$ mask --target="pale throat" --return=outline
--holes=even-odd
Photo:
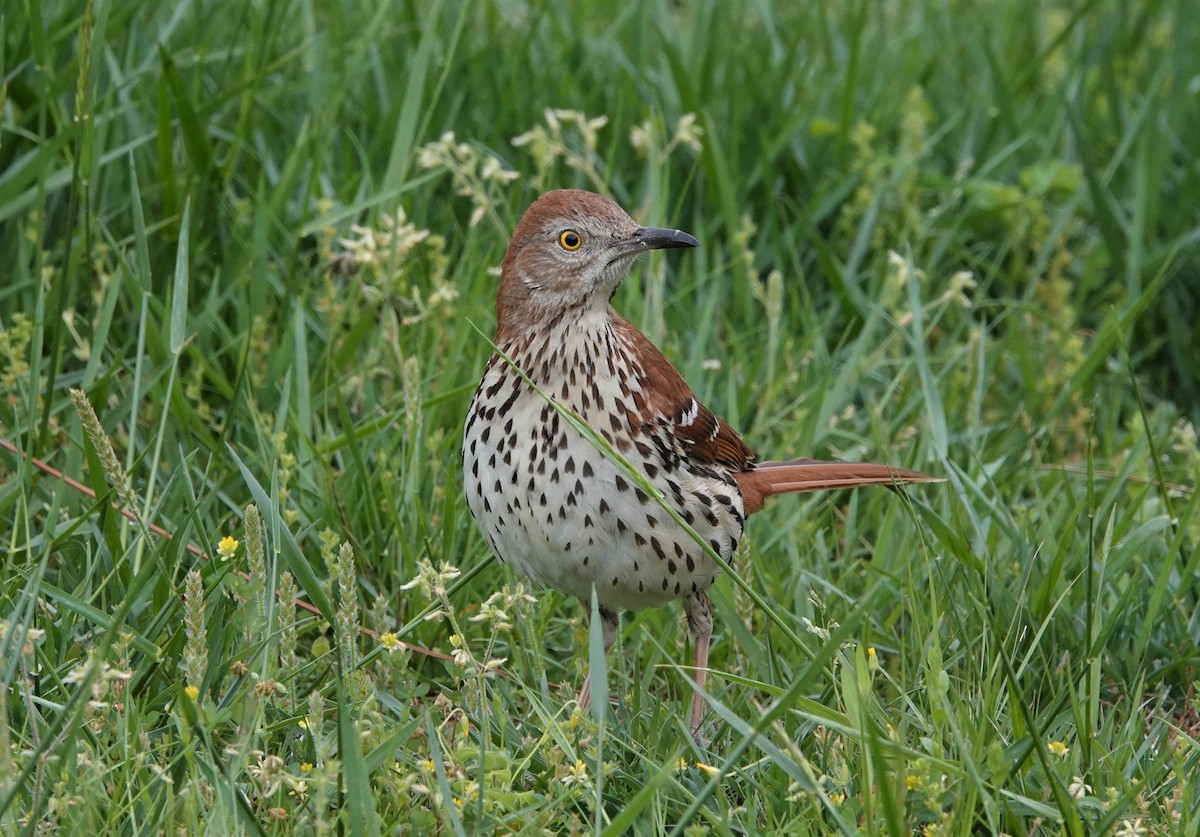
[[[580,340],[589,341],[603,338],[605,334],[611,334],[613,310],[608,301],[608,296],[590,293],[586,298],[567,301],[565,297],[545,302],[541,298],[534,317],[528,325],[514,331],[506,344],[500,347],[506,351],[522,351],[540,344],[554,344],[560,341],[574,342]],[[538,296],[543,297],[547,295],[544,291]]]
[[[622,381],[626,393],[643,390],[644,369],[613,323],[613,309],[603,300],[592,298],[589,303],[562,309],[537,327],[531,327],[512,335],[500,349],[540,387],[549,395],[572,404],[576,393],[595,384],[614,401],[622,387],[616,381]]]

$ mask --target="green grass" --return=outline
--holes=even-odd
[[[565,831],[668,833],[1194,834],[1200,822],[1200,528],[1196,424],[1200,419],[1200,166],[1195,155],[1200,34],[1189,2],[685,3],[116,3],[26,2],[0,11],[0,435],[22,453],[0,452],[0,831],[286,833]],[[494,274],[515,219],[545,187],[598,188],[648,223],[683,227],[704,246],[645,262],[615,299],[619,308],[665,349],[704,400],[765,454],[871,458],[946,474],[947,484],[780,499],[753,519],[735,571],[712,590],[716,621],[704,750],[686,734],[689,654],[680,607],[626,614],[606,685],[615,709],[598,722],[572,703],[590,655],[585,608],[552,592],[530,601],[491,558],[462,500],[459,440],[466,407],[490,350]],[[104,430],[86,432],[71,390],[84,392]],[[573,110],[608,123],[547,122],[546,108]],[[86,485],[98,500],[33,466],[33,456]],[[675,133],[684,114],[695,114],[700,147]],[[232,559],[216,558],[224,537],[240,541]]]

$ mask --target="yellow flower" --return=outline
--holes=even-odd
[[[832,804],[839,807],[845,800],[845,794],[840,792],[835,792],[830,794],[829,795],[829,799]]]
[[[386,651],[391,652],[396,650],[402,646],[398,636],[395,632],[386,632],[379,636],[380,643]]]
[[[200,693],[198,687],[191,685],[187,685],[184,690],[188,697],[194,702],[198,700]]]
[[[1064,759],[1069,753],[1069,747],[1060,741],[1052,741],[1047,748],[1049,752]]]
[[[313,763],[304,762],[299,765],[300,772],[304,773],[311,772],[314,768]]]
[[[309,727],[309,723],[307,718],[300,718],[297,723],[298,727],[303,730],[307,730]]]
[[[566,776],[561,779],[564,785],[568,785],[586,781],[588,777],[587,767],[585,762],[581,759],[577,759],[573,765],[568,768]]]
[[[218,555],[224,560],[229,560],[235,555],[239,546],[239,541],[231,536],[225,536],[218,544],[217,549]]]
[[[712,776],[719,776],[721,773],[720,768],[700,762],[695,762],[695,767]]]

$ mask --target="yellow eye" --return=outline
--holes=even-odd
[[[561,247],[569,251],[574,251],[579,249],[582,244],[582,238],[576,231],[568,229],[563,231],[560,235],[558,240]]]

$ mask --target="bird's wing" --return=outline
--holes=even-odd
[[[641,418],[643,424],[650,423],[649,431],[665,431],[670,434],[680,455],[697,462],[720,466],[736,472],[753,468],[754,453],[733,429],[700,402],[678,371],[644,335],[620,316],[614,313],[614,331],[623,344],[634,356],[653,385],[645,393],[645,411]]]

